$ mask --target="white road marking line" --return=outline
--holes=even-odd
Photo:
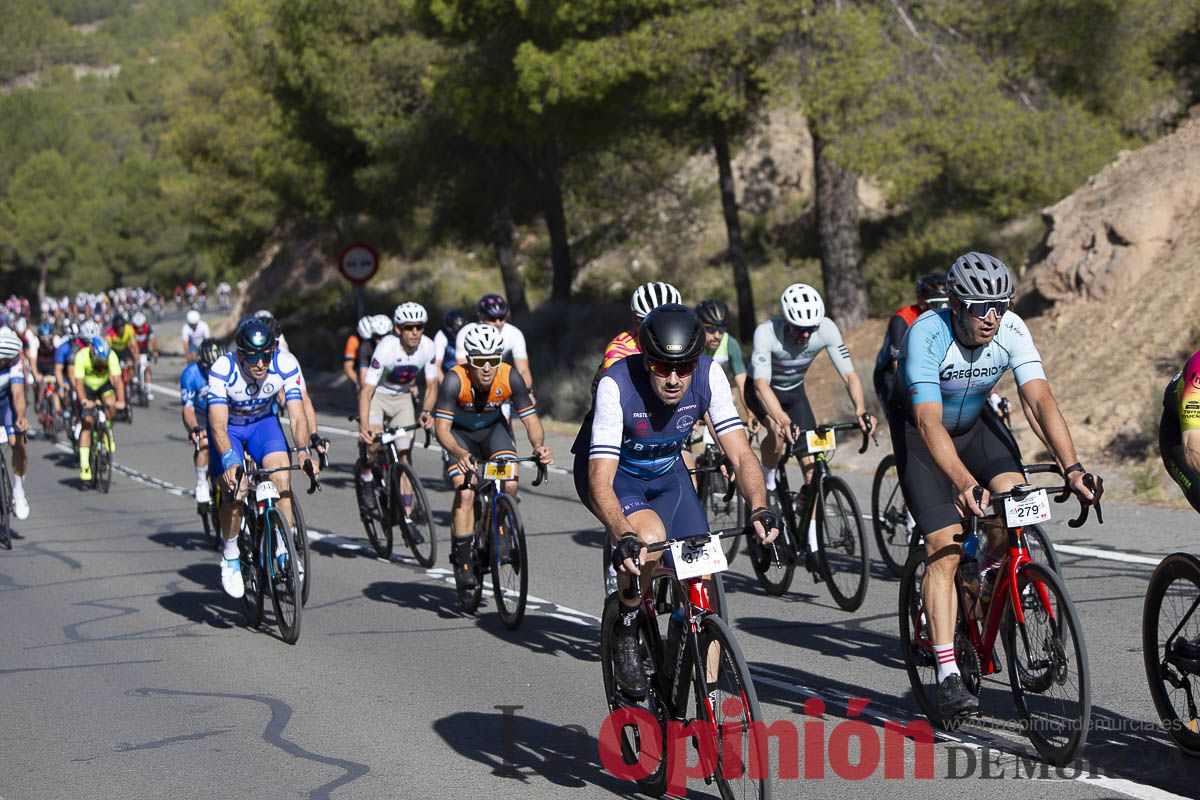
[[[1162,561],[1162,557],[1149,557],[1110,550],[1106,550],[1063,544],[1054,544],[1055,551],[1068,554],[1121,562],[1156,566]]]

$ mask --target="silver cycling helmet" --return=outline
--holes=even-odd
[[[987,254],[972,251],[960,256],[954,263],[948,272],[946,280],[949,293],[961,300],[1010,300],[1015,294],[1013,281],[1008,267],[1000,260]]]
[[[356,328],[357,335],[361,339],[369,339],[372,334],[371,316],[363,316],[358,322]]]
[[[379,314],[371,317],[371,331],[373,335],[381,337],[390,334],[393,329],[393,324],[386,314]]]
[[[394,311],[393,321],[397,327],[406,324],[416,324],[425,325],[428,320],[428,314],[425,308],[421,305],[415,302],[406,302],[397,306]]]
[[[95,321],[87,320],[80,326],[79,331],[80,337],[88,341],[101,335],[100,326]]]
[[[495,327],[480,323],[473,323],[467,327],[464,334],[463,345],[465,352],[469,355],[478,355],[485,356],[502,354],[504,345],[503,336]]]
[[[649,282],[638,287],[633,294],[631,301],[631,310],[638,319],[643,319],[655,308],[668,303],[681,303],[681,294],[673,285],[663,282]]]

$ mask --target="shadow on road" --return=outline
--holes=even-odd
[[[376,581],[364,588],[363,593],[367,598],[377,602],[392,603],[403,607],[430,612],[443,619],[461,619],[465,616],[462,612],[460,602],[456,592],[449,586],[440,582],[416,581],[410,582]]]

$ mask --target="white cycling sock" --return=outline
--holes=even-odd
[[[13,494],[24,494],[23,483],[24,477],[14,474],[12,478]]]
[[[933,649],[937,663],[938,683],[942,682],[946,678],[952,675],[961,675],[960,671],[956,661],[953,643],[941,645],[933,644]]]
[[[808,546],[811,553],[816,553],[818,547],[817,538],[816,516],[814,515],[810,521],[808,531]]]
[[[765,468],[764,473],[767,491],[775,491],[776,487],[776,480],[777,468]]]
[[[207,483],[207,467],[196,467],[197,485],[201,485]]]
[[[364,471],[360,472],[361,479],[365,483],[369,483],[373,481],[373,473],[369,468]]]
[[[230,560],[239,558],[239,550],[236,538],[232,539],[225,539],[224,546],[223,555],[226,560]]]

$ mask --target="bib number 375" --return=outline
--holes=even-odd
[[[721,544],[719,535],[713,534],[708,540],[677,540],[670,544],[677,578],[684,579],[728,570],[727,560]]]

